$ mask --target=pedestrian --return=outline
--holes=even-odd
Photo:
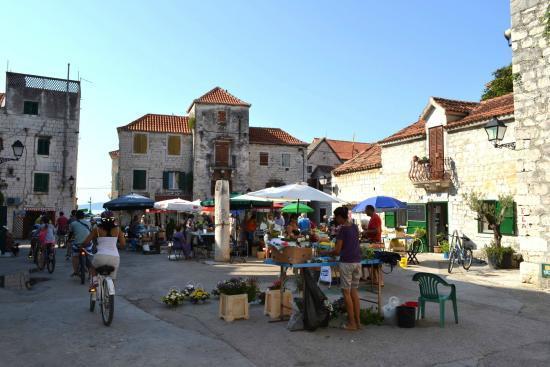
[[[91,224],[85,220],[85,215],[82,210],[78,210],[73,221],[70,225],[70,231],[72,239],[71,248],[71,256],[73,271],[71,277],[75,276],[79,276],[78,272],[79,260],[80,251],[79,250],[81,246],[85,247],[86,251],[91,252],[92,250],[92,244],[90,243],[85,244],[84,241],[88,236],[92,230]]]
[[[185,234],[183,230],[183,225],[180,224],[176,225],[175,230],[172,237],[173,241],[173,245],[174,249],[181,249],[183,252],[186,260],[190,259],[191,258],[190,253],[191,255],[191,248],[190,244],[186,241],[185,236]]]
[[[68,234],[69,226],[69,222],[67,217],[65,217],[64,212],[60,210],[59,215],[59,216],[56,222],[56,226],[58,241],[57,239],[58,245],[58,247],[63,247],[66,245],[63,240],[62,242],[63,236],[64,236]],[[63,246],[60,245],[63,244]]]
[[[309,233],[309,232],[311,228],[311,223],[309,219],[305,213],[302,213],[297,223],[300,230],[300,233],[304,235]]]

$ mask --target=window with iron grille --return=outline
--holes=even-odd
[[[169,135],[168,138],[168,155],[180,155],[181,151],[181,137],[178,135]]]
[[[34,101],[24,101],[24,109],[23,113],[25,114],[32,115],[38,115],[38,111],[39,103]]]
[[[138,154],[146,154],[147,152],[147,134],[134,134],[133,139],[133,153]]]
[[[259,155],[259,162],[260,166],[268,166],[269,160],[269,154],[266,152],[260,152]]]
[[[290,167],[290,154],[286,153],[283,153],[282,156],[282,167]]]
[[[37,142],[37,154],[40,155],[48,156],[50,153],[50,144],[51,138],[49,137],[38,137]]]
[[[218,111],[218,123],[226,123],[226,111]]]
[[[33,191],[37,193],[48,193],[49,191],[49,174],[45,173],[34,173],[34,178]]]
[[[133,189],[136,190],[146,190],[146,175],[147,175],[145,170],[134,170],[133,173]]]

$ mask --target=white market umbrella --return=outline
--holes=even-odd
[[[173,211],[182,212],[198,212],[202,210],[201,206],[189,201],[177,198],[178,199],[172,199],[156,202],[153,207],[156,209]]]
[[[247,196],[269,199],[275,201],[315,201],[322,202],[345,203],[342,200],[309,186],[305,183],[297,183],[295,184],[291,184],[279,187],[268,188],[253,192],[247,193]]]

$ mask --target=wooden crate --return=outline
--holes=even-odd
[[[249,319],[249,311],[248,296],[247,294],[231,295],[220,294],[219,309],[219,317],[223,319],[228,322],[231,322],[237,319]]]
[[[304,263],[308,260],[310,260],[313,256],[312,248],[304,248],[292,246],[288,246],[290,247],[285,247],[281,250],[273,249],[271,257],[278,262],[295,264]]]
[[[266,253],[263,251],[258,251],[257,254],[257,258],[260,259],[265,259],[266,257]]]
[[[281,313],[280,311],[281,307],[280,294],[280,290],[267,290],[266,293],[264,310],[264,314],[269,316],[274,319],[279,318]],[[291,302],[292,298],[292,295],[290,291],[285,291],[283,297],[283,315],[290,315],[292,311],[292,306]]]

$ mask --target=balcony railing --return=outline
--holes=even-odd
[[[409,178],[415,186],[423,187],[429,191],[435,191],[448,188],[452,185],[454,177],[454,161],[450,158],[446,156],[442,169],[437,169],[431,165],[430,161],[416,160],[412,160],[409,174]]]

